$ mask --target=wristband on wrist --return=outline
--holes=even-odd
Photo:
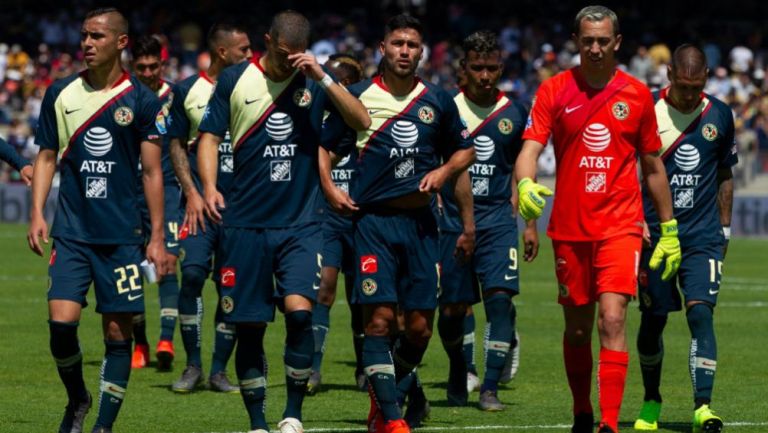
[[[731,236],[731,227],[729,226],[723,226],[722,228],[725,240],[730,240]]]
[[[330,75],[329,74],[325,74],[322,79],[318,82],[321,88],[326,89],[330,87],[334,82]]]

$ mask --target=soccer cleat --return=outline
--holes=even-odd
[[[723,427],[723,420],[711,410],[706,403],[695,410],[693,422],[693,433],[718,433],[722,431]]]
[[[408,405],[403,418],[408,426],[413,429],[421,426],[429,417],[431,410],[429,403],[423,392],[419,392],[409,397]]]
[[[146,367],[149,359],[149,349],[148,345],[144,344],[135,344],[131,362],[131,368],[137,369]]]
[[[86,400],[75,404],[71,402],[66,406],[64,417],[59,428],[59,433],[81,433],[85,417],[92,405],[92,398],[89,392]]]
[[[209,385],[209,389],[213,391],[225,393],[240,393],[240,386],[232,385],[224,371],[219,372],[210,376],[208,381]]]
[[[312,371],[308,380],[307,385],[307,395],[311,396],[316,394],[319,390],[321,385],[321,373],[318,371]]]
[[[634,424],[634,429],[642,431],[653,431],[658,430],[658,422],[660,415],[661,403],[654,400],[643,401],[640,413]]]
[[[369,412],[367,419],[367,427],[368,433],[384,433],[385,425],[382,417],[377,405],[372,391],[369,386],[370,407]]]
[[[479,389],[481,384],[479,379],[477,375],[473,373],[469,372],[467,374],[467,392],[469,393],[480,390]]]
[[[594,426],[594,417],[593,413],[582,412],[574,415],[574,422],[570,433],[592,433]]]
[[[516,344],[509,352],[507,356],[505,365],[498,382],[504,384],[509,383],[516,375],[519,368],[520,356],[520,338],[518,332],[515,330],[515,336]]]
[[[386,433],[410,433],[411,431],[406,422],[402,418],[397,420],[392,420],[386,423],[383,432]]]
[[[170,371],[172,368],[172,364],[175,354],[174,347],[172,342],[167,340],[160,340],[157,345],[155,354],[157,359],[157,369],[163,371]]]
[[[497,396],[497,391],[487,390],[481,394],[479,398],[479,408],[484,411],[489,412],[496,412],[504,410],[504,405],[500,401]]]
[[[601,422],[598,428],[597,433],[616,433],[611,427],[606,424],[602,423]]]
[[[279,422],[277,426],[280,433],[304,433],[303,425],[298,419],[294,418],[288,417]]]
[[[172,385],[172,391],[179,393],[188,393],[193,391],[196,387],[202,383],[202,368],[192,365],[186,367],[182,374],[181,378]]]

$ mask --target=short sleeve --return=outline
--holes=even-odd
[[[549,79],[544,81],[537,91],[529,114],[527,120],[523,134],[523,140],[532,140],[546,145],[552,132],[553,120],[553,80]]]
[[[723,122],[724,128],[723,135],[718,152],[719,167],[724,168],[728,168],[732,167],[738,163],[737,146],[735,142],[734,121],[732,111],[726,107],[723,114]]]
[[[230,118],[230,100],[236,80],[235,69],[231,67],[221,72],[216,83],[210,100],[209,101],[200,124],[198,128],[200,132],[207,132],[222,138],[224,138],[229,128]]]
[[[458,108],[454,100],[445,92],[441,92],[440,97],[443,106],[442,121],[443,139],[440,140],[441,152],[444,158],[449,158],[452,154],[458,150],[471,148],[473,145],[470,139],[470,134],[460,116]]]
[[[60,91],[57,86],[50,86],[46,91],[41,105],[41,109],[35,136],[35,142],[42,149],[54,150],[58,152],[59,148],[59,137],[57,123],[57,117],[55,103]]]
[[[0,159],[6,162],[10,165],[16,170],[19,171],[25,166],[30,164],[30,162],[18,154],[19,153],[4,140],[5,139],[0,138]]]
[[[184,107],[184,103],[189,89],[182,88],[179,84],[175,84],[172,89],[173,98],[169,113],[168,134],[169,138],[178,138],[184,141],[188,139],[190,124]]]
[[[141,92],[140,102],[137,108],[137,115],[134,123],[137,130],[142,141],[149,140],[156,140],[166,133],[166,120],[163,113],[161,101],[158,96],[142,85],[139,85],[138,91]]]
[[[650,93],[646,88],[641,91],[642,105],[643,109],[639,129],[638,142],[636,146],[637,150],[640,154],[646,154],[658,152],[662,145],[660,138],[653,99]]]

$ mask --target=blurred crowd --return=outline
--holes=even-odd
[[[425,79],[449,88],[456,86],[456,72],[461,55],[460,39],[484,26],[497,31],[505,63],[505,71],[500,86],[507,93],[528,103],[543,80],[577,64],[579,59],[568,23],[573,11],[561,11],[562,19],[555,14],[548,20],[531,21],[517,16],[478,16],[467,7],[451,3],[441,5],[439,11],[426,10],[426,1],[383,1],[377,10],[351,8],[342,13],[307,14],[314,20],[314,42],[310,48],[321,63],[337,51],[352,54],[362,62],[367,76],[375,74],[380,58],[378,46],[384,13],[407,10],[423,19],[427,29],[426,48],[419,73]],[[667,85],[666,69],[675,45],[685,41],[699,44],[708,56],[710,75],[705,91],[730,104],[735,116],[736,138],[741,160],[736,172],[737,187],[748,184],[758,173],[768,172],[768,53],[757,25],[747,31],[738,25],[713,30],[711,39],[702,38],[695,28],[675,30],[675,36],[666,41],[657,37],[672,31],[642,29],[640,10],[636,8],[626,11],[618,10],[624,35],[620,66],[655,89]],[[79,40],[80,25],[88,2],[75,1],[71,9],[39,15],[15,11],[0,21],[0,68],[0,134],[23,156],[33,159],[37,151],[34,141],[34,133],[45,89],[53,81],[83,69]],[[158,34],[164,42],[167,81],[175,82],[207,67],[209,59],[205,49],[205,32],[212,17],[202,18],[206,10],[198,8],[197,15],[174,14],[173,9],[152,9],[151,3],[139,3],[129,16],[132,36],[147,33]],[[268,23],[262,21],[249,27],[254,48],[258,51]],[[539,162],[543,174],[554,174],[554,157],[550,149]],[[0,163],[0,182],[15,181],[19,178],[7,165]],[[25,20],[20,31],[14,32],[17,17]]]

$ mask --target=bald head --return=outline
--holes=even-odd
[[[106,18],[108,27],[118,35],[127,35],[129,31],[129,23],[125,17],[118,9],[109,7],[110,8],[99,8],[92,10],[86,14],[85,19],[86,21],[93,18],[103,16]]]
[[[679,73],[685,76],[693,77],[707,74],[707,64],[706,57],[702,50],[696,46],[691,44],[683,44],[675,49],[671,59],[670,68],[673,74]]]

